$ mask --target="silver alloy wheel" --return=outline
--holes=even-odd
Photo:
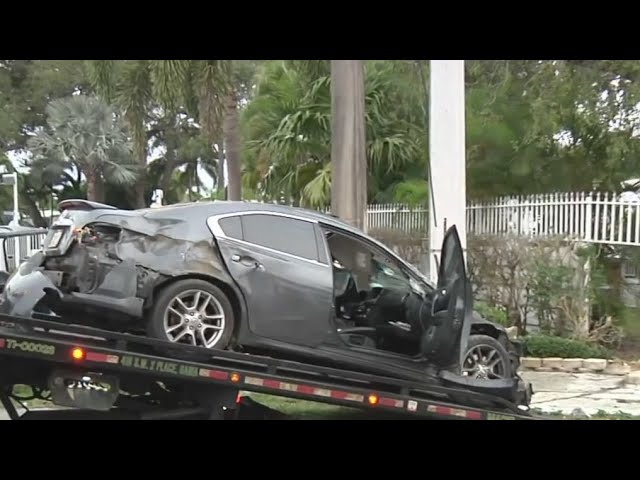
[[[203,290],[193,289],[181,293],[173,298],[169,303],[164,315],[164,327],[165,333],[170,341],[190,344],[194,346],[202,346],[206,348],[213,348],[221,338],[225,325],[225,315],[221,304],[213,295]]]
[[[495,379],[504,378],[506,370],[506,366],[503,358],[499,351],[493,346],[485,344],[480,344],[471,348],[467,354],[464,361],[462,371],[462,376],[470,376],[479,379]]]

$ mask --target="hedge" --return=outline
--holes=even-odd
[[[611,358],[610,352],[606,349],[600,346],[588,344],[580,341],[560,337],[538,334],[524,336],[522,340],[524,347],[525,355],[531,357],[543,358],[548,357],[571,358],[599,358],[606,359]]]

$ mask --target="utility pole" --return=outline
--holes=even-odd
[[[430,159],[431,183],[430,187],[433,201],[429,210],[429,275],[434,284],[437,280],[441,246],[446,230],[455,224],[458,230],[466,258],[466,164],[464,60],[459,60],[430,60],[429,127]]]

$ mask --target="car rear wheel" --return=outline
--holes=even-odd
[[[178,344],[182,344],[210,349],[225,349],[228,345],[233,334],[235,321],[232,306],[228,298],[220,288],[206,281],[197,279],[190,279],[176,281],[160,291],[148,316],[148,331],[150,336]]]

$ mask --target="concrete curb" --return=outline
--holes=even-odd
[[[527,357],[521,358],[521,371],[555,372],[596,373],[605,374],[627,376],[633,372],[638,374],[638,384],[640,384],[640,362],[625,362],[621,360],[611,360],[592,358],[587,359],[573,358],[557,358],[549,357],[545,358]]]

